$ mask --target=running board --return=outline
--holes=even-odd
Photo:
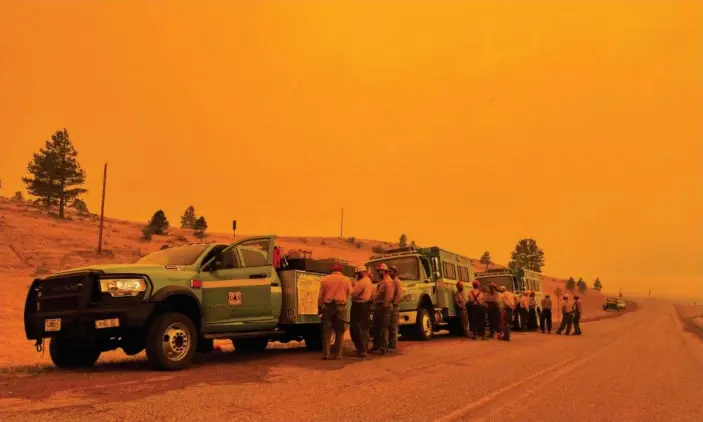
[[[203,335],[204,339],[221,339],[244,338],[269,337],[285,335],[285,333],[281,331],[253,331],[251,332],[232,332],[210,333]]]

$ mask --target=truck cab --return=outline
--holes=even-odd
[[[120,347],[130,356],[145,350],[150,364],[161,369],[181,369],[188,366],[196,350],[206,352],[212,350],[214,339],[231,339],[236,350],[244,353],[264,350],[272,339],[283,342],[304,340],[309,349],[321,348],[320,321],[317,311],[317,295],[324,272],[299,271],[278,263],[274,236],[248,237],[232,244],[190,244],[159,250],[143,257],[133,264],[117,264],[97,265],[64,271],[33,281],[27,294],[24,316],[26,337],[41,346],[45,338],[50,338],[49,351],[53,362],[60,367],[90,366],[95,363],[102,352]]]
[[[436,331],[450,327],[458,318],[454,304],[454,297],[457,281],[469,282],[473,272],[470,259],[443,250],[437,247],[420,248],[407,247],[389,250],[380,255],[374,256],[365,264],[377,281],[376,266],[381,263],[398,267],[398,275],[403,287],[403,293],[399,307],[399,330],[401,335],[421,340],[430,340]]]

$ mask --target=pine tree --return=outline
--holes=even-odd
[[[543,250],[539,247],[534,239],[521,239],[516,245],[514,250],[511,254],[511,260],[508,265],[510,269],[520,268],[537,272],[541,272],[541,269],[544,265],[545,260]]]
[[[399,241],[399,247],[406,247],[407,245],[407,237],[405,234],[401,234]]]
[[[594,282],[593,285],[594,290],[601,291],[602,289],[602,284],[598,277],[597,277]]]
[[[16,191],[14,196],[13,199],[19,201],[24,201],[24,199],[23,195],[21,191]]]
[[[169,227],[169,223],[163,210],[157,210],[152,217],[148,224],[148,227],[151,233],[161,235],[165,234]]]
[[[64,209],[67,203],[86,191],[81,187],[85,182],[85,173],[77,161],[77,153],[70,139],[66,129],[54,132],[50,141],[46,141],[45,146],[33,155],[33,159],[29,162],[27,169],[31,176],[21,178],[27,187],[27,191],[32,195],[41,198],[46,206],[49,207],[58,201],[59,217],[64,218]]]
[[[410,246],[414,248],[417,247],[416,243],[413,239],[410,243]]]
[[[204,217],[202,216],[195,221],[193,228],[195,229],[194,235],[199,238],[202,238],[206,236],[205,232],[208,226],[206,221]]]
[[[195,225],[197,218],[195,212],[194,206],[190,205],[185,211],[181,219],[181,228],[191,229],[195,229]]]
[[[574,291],[576,287],[576,283],[573,277],[571,277],[567,280],[566,285],[566,289],[572,291]]]
[[[486,269],[488,269],[490,264],[492,263],[492,259],[489,251],[485,251],[481,257],[480,259],[480,263],[484,265],[485,265]]]
[[[585,281],[581,278],[579,278],[577,283],[576,284],[577,287],[580,293],[585,293],[587,289],[587,285]]]

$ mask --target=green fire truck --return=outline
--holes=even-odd
[[[373,273],[373,278],[377,280],[376,266],[380,263],[398,266],[398,276],[403,285],[403,294],[400,305],[399,331],[402,336],[422,340],[430,340],[437,331],[448,329],[452,332],[458,332],[460,328],[453,298],[457,290],[456,286],[457,280],[468,284],[473,278],[473,269],[470,259],[436,247],[417,248],[412,246],[385,251],[382,255],[372,256],[365,266]]]
[[[160,250],[144,256],[134,264],[97,265],[65,271],[33,281],[27,294],[24,315],[25,335],[40,351],[45,339],[50,339],[49,352],[52,360],[57,367],[93,366],[102,352],[119,348],[131,356],[145,350],[149,362],[156,368],[173,370],[188,367],[196,350],[207,352],[213,350],[213,339],[231,339],[237,352],[254,352],[264,350],[270,341],[288,342],[304,340],[308,348],[318,350],[322,347],[321,326],[317,304],[321,278],[331,271],[332,261],[306,260],[278,264],[274,235],[245,238],[233,244],[190,244]],[[353,276],[354,269],[344,264],[344,275]]]

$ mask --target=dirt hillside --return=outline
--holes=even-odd
[[[68,211],[64,220],[29,202],[18,201],[0,197],[0,278],[3,288],[0,298],[0,334],[7,344],[0,352],[0,366],[41,362],[48,362],[48,356],[43,357],[33,352],[30,342],[24,338],[22,314],[26,292],[32,277],[49,274],[60,270],[100,263],[129,263],[148,253],[157,250],[164,244],[173,245],[197,241],[190,230],[171,228],[166,236],[154,236],[151,241],[141,240],[141,227],[146,224],[109,218],[104,219],[103,254],[96,253],[99,219],[94,215],[79,215],[74,211]],[[300,249],[310,251],[313,257],[320,258],[334,257],[345,260],[354,265],[362,264],[373,254],[372,247],[377,246],[385,248],[396,247],[394,243],[375,240],[310,237],[278,237],[278,243],[287,251]],[[602,316],[603,295],[593,291],[586,295],[584,305],[587,316]],[[558,285],[564,290],[564,281],[546,276],[543,285],[543,290],[551,294]],[[211,233],[206,241],[232,242],[232,234]],[[473,259],[474,270],[485,270],[485,266]],[[493,269],[501,265],[490,265]],[[237,235],[241,238],[247,235]]]

